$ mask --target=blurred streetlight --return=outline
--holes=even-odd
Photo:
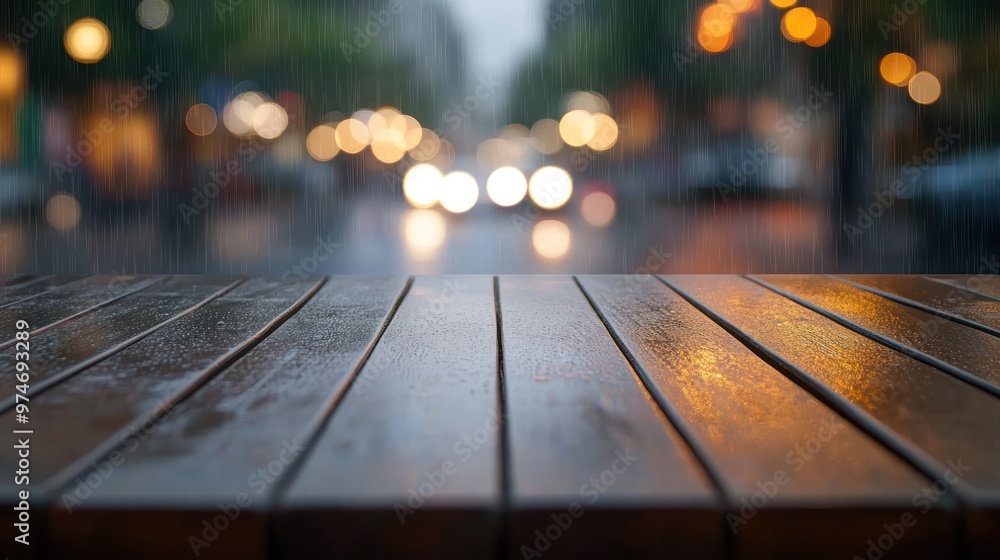
[[[67,52],[77,62],[88,64],[98,63],[109,53],[111,42],[110,30],[100,20],[88,17],[77,20],[67,28],[64,37],[64,45]]]

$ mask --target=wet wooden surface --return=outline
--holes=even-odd
[[[1000,298],[1000,283],[992,276],[533,277],[299,278],[132,277],[104,276],[77,278],[19,276],[0,279],[0,352],[11,365],[17,360],[16,321],[29,321],[31,374],[26,425],[18,421],[13,376],[0,392],[0,418],[8,430],[31,429],[31,548],[15,544],[12,522],[0,528],[0,556],[44,558],[738,558],[994,558],[1000,548]],[[0,481],[0,504],[11,513],[21,487],[9,476]],[[19,457],[5,444],[0,469],[14,473]]]

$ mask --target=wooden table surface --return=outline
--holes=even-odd
[[[524,276],[245,278],[174,276],[12,277],[0,278],[0,348],[12,372],[0,390],[0,412],[8,440],[0,457],[0,498],[6,511],[0,553],[15,558],[651,558],[1000,558],[1000,279],[988,276]],[[27,424],[18,420],[15,369],[19,320],[30,324]],[[30,490],[30,548],[15,543],[14,510],[22,490]],[[30,429],[30,485],[15,485],[18,461],[13,430]]]

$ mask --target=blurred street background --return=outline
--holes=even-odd
[[[1000,248],[1000,104],[1000,3],[987,0],[93,0],[13,0],[0,9],[0,273],[133,273],[152,272],[297,275],[324,273],[641,273],[998,272]]]

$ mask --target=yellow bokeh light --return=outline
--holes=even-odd
[[[266,101],[258,92],[243,92],[227,104],[223,111],[223,122],[226,128],[233,134],[239,136],[252,136],[254,126],[253,122],[255,110]]]
[[[915,102],[925,105],[931,104],[937,101],[940,97],[942,90],[941,83],[935,75],[927,71],[923,71],[916,74],[909,82],[908,87],[909,95]]]
[[[899,86],[903,86],[907,85],[916,72],[916,63],[910,56],[900,53],[891,53],[882,58],[879,65],[879,70],[881,75],[884,80],[891,84]]]
[[[403,116],[400,112],[391,107],[384,107],[370,114],[365,122],[372,137],[381,131],[389,127],[392,122],[397,118]],[[363,114],[356,114],[355,118],[363,117]]]
[[[398,130],[393,128],[385,128],[374,134],[371,143],[372,153],[378,160],[384,163],[389,164],[395,163],[401,160],[406,154],[406,142],[404,134]]]
[[[805,43],[810,46],[816,48],[821,47],[828,43],[832,36],[832,28],[830,24],[826,19],[817,16],[817,24],[815,32],[810,37],[805,40]]]
[[[557,220],[543,220],[534,226],[532,233],[532,245],[536,252],[542,257],[549,260],[559,260],[567,254],[571,246],[571,231],[565,223]]]
[[[445,210],[457,214],[466,212],[474,207],[479,197],[479,189],[478,184],[473,176],[464,172],[451,172],[443,178],[440,204]]]
[[[503,207],[509,207],[519,203],[526,197],[528,186],[527,179],[521,171],[513,167],[501,167],[489,175],[486,189],[489,198],[496,204]]]
[[[45,206],[45,213],[47,222],[55,229],[61,231],[65,231],[71,229],[77,225],[81,216],[81,207],[78,201],[71,195],[67,193],[59,193],[52,196],[47,202]]]
[[[723,4],[731,8],[735,13],[743,13],[748,11],[755,7],[757,3],[757,0],[720,0],[719,4]]]
[[[286,111],[279,104],[272,102],[265,102],[256,107],[253,112],[252,119],[253,128],[257,135],[264,139],[271,140],[278,138],[286,129],[288,125],[288,116]]]
[[[185,119],[186,125],[190,132],[198,136],[206,136],[212,133],[216,129],[218,120],[215,110],[209,105],[202,103],[191,107],[187,113]]]
[[[336,141],[336,128],[329,124],[321,124],[313,129],[306,138],[306,148],[311,157],[318,161],[330,161],[336,157],[340,151]]]
[[[737,21],[737,16],[735,10],[731,7],[725,4],[711,4],[702,11],[700,18],[700,28],[707,34],[714,37],[725,37],[732,33]]]
[[[727,36],[718,37],[707,33],[704,28],[700,28],[697,37],[698,44],[707,52],[712,53],[720,53],[728,50],[734,41],[734,35],[731,31]]]
[[[552,119],[541,119],[532,126],[530,133],[530,140],[533,147],[539,152],[545,155],[553,155],[559,152],[563,147],[563,143],[559,131],[559,122]]]
[[[440,201],[443,185],[443,175],[435,166],[427,164],[419,164],[410,169],[403,178],[403,192],[406,199],[413,207],[421,209],[431,208]]]
[[[439,137],[435,132],[428,129],[421,129],[421,138],[418,144],[409,151],[410,155],[414,160],[425,162],[434,159],[438,154],[441,148],[441,141]]]
[[[571,176],[563,169],[553,166],[547,166],[536,171],[532,176],[529,182],[528,192],[531,199],[538,207],[548,210],[554,210],[560,208],[566,204],[572,196],[573,184]]]
[[[796,4],[797,0],[770,0],[771,4],[779,8],[788,8]]]
[[[0,48],[0,99],[8,99],[18,97],[22,91],[24,80],[24,64],[22,59],[17,53],[5,48]]]
[[[596,151],[605,151],[611,148],[617,143],[619,135],[619,128],[615,120],[608,115],[604,114],[594,114],[595,130],[594,136],[587,144],[590,148]]]
[[[803,7],[798,7],[790,10],[782,17],[781,28],[783,33],[788,40],[794,42],[803,42],[814,34],[817,28],[817,17],[811,9]]]
[[[438,212],[431,210],[421,210],[408,210],[403,216],[403,235],[409,254],[419,260],[425,260],[433,257],[445,242],[447,230],[445,220]]]
[[[614,199],[607,193],[600,191],[596,191],[590,193],[583,197],[580,206],[582,216],[587,223],[592,226],[602,228],[607,226],[613,221],[616,211],[616,205]]]
[[[560,134],[565,144],[574,147],[581,147],[585,145],[593,138],[596,131],[596,124],[592,114],[583,110],[574,110],[567,113],[560,122],[559,127]]]
[[[336,141],[341,150],[349,154],[357,154],[364,150],[371,140],[367,125],[363,122],[354,118],[350,118],[339,123],[336,129]]]
[[[78,62],[88,64],[96,63],[103,59],[108,54],[111,44],[111,37],[110,30],[99,20],[87,17],[77,20],[68,27],[64,36],[64,46],[69,56]]]

